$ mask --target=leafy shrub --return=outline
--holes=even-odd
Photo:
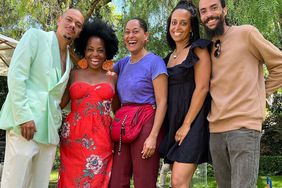
[[[270,176],[281,176],[282,174],[282,156],[261,156],[260,159],[260,164],[259,175]]]
[[[268,108],[269,112],[267,117],[263,124],[263,135],[261,141],[261,154],[264,155],[272,155],[276,156],[277,155],[281,156],[282,154],[282,148],[281,150],[282,142],[282,92],[279,93],[279,92],[274,95],[272,105]]]
[[[281,176],[282,174],[282,156],[260,156],[260,160],[259,175],[262,176]],[[207,176],[209,177],[213,177],[214,175],[214,170],[212,165],[210,164],[208,164],[207,167]]]
[[[58,170],[60,166],[60,154],[59,147],[57,147],[56,152],[55,159],[53,165],[53,170]]]
[[[213,177],[214,176],[214,172],[213,168],[211,164],[207,164],[207,176],[209,177]]]

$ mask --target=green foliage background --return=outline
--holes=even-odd
[[[166,30],[166,20],[170,12],[178,1],[176,0],[160,0],[156,1],[146,0],[119,0],[119,4],[123,5],[118,12],[114,3],[108,3],[110,0],[50,0],[46,1],[40,0],[2,0],[0,3],[1,8],[0,11],[0,33],[19,40],[24,32],[31,27],[36,27],[45,30],[54,30],[56,27],[56,22],[59,15],[65,10],[70,7],[79,8],[86,15],[90,14],[94,16],[99,16],[113,24],[117,31],[118,37],[120,41],[120,52],[116,58],[118,59],[127,53],[123,46],[122,38],[124,25],[129,18],[140,17],[144,19],[149,23],[150,41],[147,48],[159,55],[164,56],[168,53],[168,48],[166,44],[165,34]],[[256,26],[262,33],[265,37],[281,49],[282,49],[282,0],[226,0],[228,8],[228,18],[230,23],[235,25],[244,24],[251,24]],[[199,0],[193,0],[194,4],[197,5]],[[202,36],[205,37],[203,30],[202,31]],[[111,1],[116,3],[118,1]]]
[[[151,51],[163,57],[170,51],[166,43],[166,21],[169,14],[178,1],[176,0],[159,0],[155,1],[149,0],[119,0],[119,4],[122,4],[122,7],[118,7],[113,3],[108,3],[110,0],[18,0],[0,0],[0,33],[19,40],[23,34],[28,28],[33,27],[40,28],[44,30],[55,30],[58,16],[65,10],[70,7],[78,8],[86,15],[98,16],[106,20],[113,25],[116,29],[120,43],[120,49],[118,54],[115,58],[116,61],[128,53],[124,47],[123,42],[123,28],[128,19],[135,17],[140,17],[144,19],[148,22],[149,26],[150,39],[147,48]],[[226,0],[228,8],[228,18],[230,23],[234,25],[247,24],[255,25],[262,33],[265,37],[282,50],[282,0]],[[265,134],[262,140],[266,145],[262,145],[262,151],[267,154],[271,154],[275,153],[281,155],[281,140],[282,136],[281,123],[282,116],[281,107],[281,96],[276,94],[280,98],[280,102],[277,102],[278,106],[270,107],[268,111],[268,116],[264,124]],[[6,88],[6,81],[1,78],[0,88]],[[5,95],[2,91],[1,96],[1,107]],[[198,5],[198,0],[193,0],[194,4]],[[201,29],[202,37],[206,37]]]
[[[263,124],[263,135],[261,141],[261,154],[266,155],[270,155],[274,156],[278,155],[282,156],[282,92],[278,92],[273,96],[273,100],[272,105],[268,107],[268,114]]]
[[[279,156],[261,156],[260,159],[260,164],[259,175],[277,176],[282,176],[282,167],[281,169],[282,163],[282,157],[281,155]]]

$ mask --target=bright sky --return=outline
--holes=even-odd
[[[116,6],[116,10],[117,12],[121,12],[122,10],[122,8],[123,0],[112,0],[112,3]]]

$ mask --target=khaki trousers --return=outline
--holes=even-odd
[[[54,159],[55,159],[56,147],[55,145],[51,145],[41,144],[34,141],[28,141],[20,135],[17,134],[12,131],[7,131],[6,136],[6,147],[4,163],[2,178],[1,183],[1,188],[48,188],[49,183],[49,179]]]

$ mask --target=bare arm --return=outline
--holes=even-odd
[[[116,87],[117,81],[117,74],[113,73],[113,82],[115,90],[115,96],[113,97],[112,108],[112,109],[114,113],[119,109],[121,105],[118,95],[117,86]]]
[[[121,107],[121,105],[118,95],[116,90],[116,93],[114,97],[113,96],[112,109],[114,113]]]
[[[157,138],[164,119],[167,107],[167,98],[168,92],[167,85],[168,80],[166,74],[162,74],[157,77],[157,78],[153,80],[153,83],[156,101],[156,107],[157,105],[154,121],[153,127],[151,131],[149,136],[144,143],[143,149],[142,152],[142,158],[145,158],[150,157],[154,154],[156,147]]]
[[[60,105],[61,109],[63,109],[68,103],[70,99],[69,90],[69,82],[66,88],[62,97]]]
[[[179,145],[180,145],[188,133],[190,129],[190,127],[195,118],[201,109],[206,97],[209,90],[209,84],[211,72],[211,67],[210,56],[207,50],[208,49],[203,49],[197,48],[196,47],[195,52],[199,58],[199,62],[195,64],[194,68],[195,76],[195,82],[196,86],[192,96],[191,103],[188,111],[186,115],[183,123],[176,133],[175,138],[175,139],[178,143],[179,140]]]
[[[66,88],[62,97],[60,105],[61,109],[65,108],[68,103],[69,103],[70,99],[69,88],[73,80],[74,74],[74,72],[77,70],[72,70],[70,74],[70,77]]]

